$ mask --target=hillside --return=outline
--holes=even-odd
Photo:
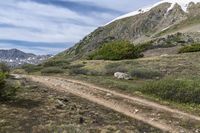
[[[189,0],[184,1],[176,0],[177,1],[168,0],[164,0],[150,7],[138,10],[125,15],[119,17],[110,22],[104,26],[98,28],[90,34],[88,35],[73,47],[59,54],[57,57],[72,58],[74,59],[87,57],[88,54],[96,50],[101,47],[104,43],[109,42],[115,40],[126,40],[131,42],[135,44],[140,44],[146,42],[153,41],[152,44],[160,46],[155,48],[161,47],[167,43],[171,43],[175,46],[180,45],[190,44],[191,42],[195,42],[199,41],[200,37],[199,29],[200,25],[200,15],[199,17],[200,9],[200,4],[198,0],[188,1]],[[181,33],[179,35],[179,39],[176,39],[177,33]],[[171,41],[171,37],[175,39]]]

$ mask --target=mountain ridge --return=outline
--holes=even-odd
[[[10,66],[14,67],[19,66],[25,64],[37,64],[41,63],[46,60],[50,58],[52,56],[50,55],[37,55],[30,53],[26,53],[20,50],[16,49],[10,49],[6,50],[4,49],[0,49],[0,62],[4,62]]]
[[[104,43],[115,40],[126,40],[137,45],[145,42],[162,38],[167,38],[168,35],[173,35],[180,32],[184,36],[190,36],[188,40],[198,41],[198,37],[193,38],[193,33],[199,34],[198,27],[200,28],[200,5],[199,0],[187,0],[183,2],[179,0],[164,0],[154,6],[150,9],[144,12],[139,11],[141,12],[133,16],[127,17],[120,19],[114,21],[107,25],[98,28],[94,31],[81,40],[81,41],[71,48],[57,55],[63,57],[76,59],[85,57],[92,52],[101,47]],[[184,3],[187,3],[187,13],[183,8]],[[169,1],[174,2],[169,4]],[[198,28],[191,28],[195,26]],[[187,43],[189,42],[184,42]],[[181,44],[184,45],[186,44]]]
[[[172,5],[168,8],[167,12],[169,12],[176,4],[180,5],[182,10],[185,12],[187,12],[188,6],[189,8],[190,3],[195,3],[195,4],[199,2],[200,2],[199,0],[163,0],[159,2],[157,2],[157,3],[150,6],[145,7],[135,11],[128,13],[118,17],[104,25],[105,26],[117,20],[118,20],[129,17],[137,15],[141,13],[142,13],[146,12],[159,5],[165,3],[169,3]]]

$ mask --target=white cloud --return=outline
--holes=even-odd
[[[65,1],[82,2],[86,2],[97,5],[98,6],[111,9],[124,12],[129,12],[135,10],[144,6],[146,6],[153,3],[160,1],[161,0],[139,0],[141,1],[137,0],[122,0],[124,1],[120,0],[62,0]]]
[[[57,43],[64,42],[77,42],[92,31],[99,26],[103,25],[111,20],[116,17],[116,14],[112,14],[111,12],[99,12],[91,11],[90,15],[82,13],[80,15],[78,12],[71,10],[66,7],[61,7],[53,5],[47,4],[42,4],[27,0],[2,0],[0,3],[0,24],[4,24],[9,26],[0,26],[0,39],[13,40],[19,40],[33,42],[53,42]],[[126,12],[134,10],[138,6],[142,3],[135,0],[122,0],[124,1],[116,0],[70,0],[76,2],[88,2],[101,8],[106,8],[119,11]],[[6,45],[0,44],[0,48],[2,46],[11,48],[15,45]],[[28,43],[26,48],[25,46],[22,48],[28,50],[29,45]],[[51,51],[54,50],[49,47],[47,50]],[[140,3],[139,5],[133,3]],[[147,1],[149,0],[142,0]],[[67,0],[65,1],[71,1]],[[159,1],[155,0],[153,1]]]
[[[0,32],[5,34],[0,34],[0,39],[9,39],[11,36],[13,40],[14,39],[30,41],[37,41],[47,42],[51,41],[58,42],[67,42],[65,41],[75,42],[79,40],[85,35],[95,29],[94,25],[98,25],[99,24],[98,20],[94,19],[95,18],[80,15],[67,9],[55,7],[55,6],[48,5],[44,5],[31,2],[22,2],[16,3],[10,3],[10,5],[0,5],[0,22],[16,26],[17,27],[24,27],[28,29],[12,28],[6,27],[0,28]],[[89,26],[83,26],[70,23],[67,22],[68,19],[74,19],[71,21],[76,21],[78,22],[85,23]],[[34,28],[41,32],[35,32],[29,29],[33,29]]]

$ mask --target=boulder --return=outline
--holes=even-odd
[[[115,77],[119,79],[131,80],[132,79],[131,76],[128,75],[128,74],[120,72],[116,72],[115,74],[114,72],[114,77]]]

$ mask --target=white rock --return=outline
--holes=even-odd
[[[166,54],[162,54],[161,57],[168,57],[170,55]]]
[[[130,80],[131,78],[128,74],[120,72],[116,72],[115,74],[114,72],[114,77],[119,78],[117,79],[121,79]]]

